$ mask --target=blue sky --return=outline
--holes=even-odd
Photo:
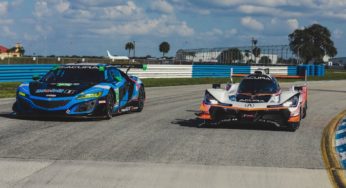
[[[252,36],[257,38],[260,45],[288,44],[288,36],[294,29],[301,28],[317,23],[328,27],[332,34],[333,39],[338,50],[338,57],[346,55],[346,41],[345,37],[346,27],[346,0],[340,0],[216,0],[212,1],[206,0],[150,0],[135,1],[111,0],[0,0],[0,44],[9,47],[13,46],[17,42],[22,43],[26,50],[27,55],[39,54],[44,55],[91,55],[104,56],[108,48],[113,54],[122,55],[127,55],[124,45],[128,41],[136,41],[136,55],[145,56],[145,55],[160,56],[158,45],[163,41],[168,41],[171,45],[171,49],[168,55],[173,56],[178,49],[185,48],[204,48],[242,46],[250,45]]]

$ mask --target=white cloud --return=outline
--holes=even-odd
[[[155,36],[159,34],[164,35],[168,35],[177,34],[181,36],[190,36],[194,34],[194,30],[188,26],[186,22],[176,20],[176,18],[163,15],[159,18],[155,19],[144,18],[141,20],[130,21],[123,24],[112,25],[111,27],[108,26],[103,28],[97,29],[90,29],[92,32],[103,35],[113,34],[116,33],[124,35],[150,35],[154,33]]]
[[[45,38],[53,31],[53,28],[51,26],[45,25],[41,25],[39,24],[35,26],[35,29],[37,33]]]
[[[158,11],[163,13],[170,14],[174,13],[174,9],[173,6],[166,1],[164,0],[154,0],[156,1],[152,1],[151,5],[151,9],[154,10]]]
[[[264,29],[264,25],[259,21],[256,21],[258,20],[251,18],[253,17],[243,17],[241,20],[241,24],[246,27],[254,30],[260,31]]]
[[[227,37],[229,37],[237,34],[238,32],[238,30],[233,28],[234,29],[232,29],[225,31],[226,38]]]
[[[14,21],[11,19],[0,19],[0,25],[8,25],[13,24]]]
[[[11,30],[8,26],[3,26],[2,28],[2,32],[0,32],[1,36],[4,37],[14,38],[16,35],[16,33],[12,31]]]
[[[337,39],[343,38],[342,37],[344,32],[343,31],[339,29],[335,29],[333,32],[333,36]]]
[[[203,38],[203,36],[210,37],[226,37],[226,38],[236,35],[238,33],[237,29],[231,28],[233,29],[223,30],[217,28],[213,28],[213,29],[207,32],[201,34],[202,36]]]
[[[283,10],[277,8],[261,6],[247,5],[241,5],[238,7],[238,11],[242,12],[240,13],[251,14],[256,14],[267,15],[271,15],[279,17],[295,17],[300,16],[303,14],[301,13],[295,12],[291,12]]]
[[[125,17],[132,16],[140,14],[141,10],[134,2],[130,1],[127,4],[114,6],[110,7],[107,7],[103,9],[106,18],[115,19]]]
[[[6,15],[8,11],[8,2],[0,2],[0,15]]]
[[[299,21],[296,19],[289,19],[288,18],[287,23],[289,27],[292,31],[298,29],[299,27]]]
[[[64,0],[60,0],[57,4],[56,7],[57,11],[61,13],[63,13],[67,11],[67,9],[68,11],[70,7],[70,3],[68,1]]]
[[[16,7],[22,4],[23,0],[12,0],[11,5],[11,6]]]
[[[50,15],[51,13],[50,8],[49,10],[47,1],[43,0],[40,0],[36,2],[35,6],[34,15],[39,18],[40,18]]]

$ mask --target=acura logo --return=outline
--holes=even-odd
[[[247,103],[246,105],[245,103],[245,107],[249,108],[253,108],[254,106],[255,105],[251,103]]]

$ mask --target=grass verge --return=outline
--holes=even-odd
[[[162,78],[158,79],[143,79],[144,85],[147,87],[161,87],[168,86],[189,85],[209,84],[216,83],[225,83],[229,81],[229,78]],[[330,70],[326,70],[326,73],[324,77],[309,77],[308,79],[309,81],[314,80],[346,80],[346,72],[344,71]],[[18,82],[13,82],[9,83],[0,83],[0,98],[13,97],[15,96],[15,92],[20,83]],[[300,79],[279,79],[279,82],[292,82],[297,81]],[[238,82],[242,79],[240,78],[234,78],[234,82]]]

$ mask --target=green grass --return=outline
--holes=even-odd
[[[12,82],[8,83],[0,83],[0,98],[14,97],[15,95],[16,89],[20,84],[20,82]]]
[[[229,78],[162,78],[158,79],[143,79],[144,85],[147,87],[161,87],[168,86],[189,85],[209,84],[216,83],[227,83],[229,80]],[[314,80],[346,80],[346,71],[340,71],[326,70],[326,73],[324,77],[309,77],[308,79],[309,81]],[[0,83],[0,98],[13,97],[15,96],[15,92],[20,83],[18,82],[13,82],[9,83]],[[279,79],[279,82],[288,82],[299,81],[299,79]],[[234,82],[239,82],[241,78],[234,78]]]

